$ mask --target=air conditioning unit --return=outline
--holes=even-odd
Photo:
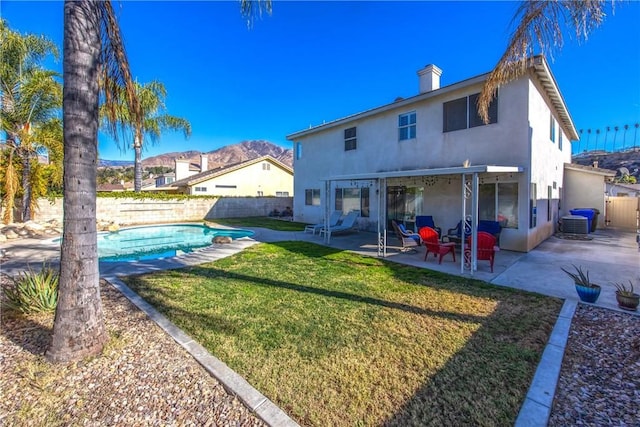
[[[562,216],[562,232],[566,233],[579,234],[588,234],[589,230],[588,220],[586,217],[573,215]]]

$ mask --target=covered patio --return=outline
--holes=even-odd
[[[389,245],[388,221],[390,217],[387,211],[388,204],[387,195],[387,187],[397,179],[418,179],[425,183],[435,182],[439,178],[445,178],[459,180],[461,184],[458,191],[461,209],[457,212],[451,211],[448,216],[459,219],[464,226],[465,234],[470,234],[472,241],[470,263],[465,263],[464,255],[466,240],[462,238],[461,245],[461,253],[459,265],[459,274],[468,271],[472,276],[477,270],[477,238],[479,215],[478,205],[479,197],[479,184],[482,176],[497,176],[497,174],[519,174],[523,172],[523,168],[518,166],[504,166],[486,165],[466,166],[458,167],[440,168],[382,172],[367,174],[341,175],[324,178],[325,188],[325,197],[323,201],[324,213],[324,224],[330,224],[329,218],[333,210],[334,202],[332,196],[337,185],[341,183],[350,188],[375,188],[375,198],[372,194],[370,203],[376,207],[371,218],[375,218],[377,230],[377,257],[388,257],[387,249]],[[325,244],[331,245],[331,233],[323,233]]]

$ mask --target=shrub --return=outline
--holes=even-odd
[[[57,305],[58,293],[58,272],[45,265],[38,273],[32,270],[20,273],[17,278],[11,278],[9,285],[4,288],[4,297],[2,302],[7,308],[24,313],[34,313],[54,311]]]

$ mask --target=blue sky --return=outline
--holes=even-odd
[[[441,85],[447,85],[491,70],[502,54],[513,27],[511,20],[518,4],[514,2],[369,2],[312,2],[274,1],[272,15],[263,15],[250,30],[240,15],[238,2],[114,1],[134,76],[142,84],[157,78],[167,86],[167,112],[191,121],[193,134],[187,141],[179,133],[165,133],[156,145],[147,145],[142,158],[166,152],[190,150],[208,151],[247,139],[263,139],[288,148],[287,134],[391,102],[398,96],[408,97],[418,93],[417,70],[432,62],[443,70]],[[572,34],[567,34],[563,50],[550,59],[550,64],[577,129],[584,129],[582,142],[574,144],[574,151],[596,143],[595,129],[601,129],[598,147],[602,149],[606,125],[613,129],[607,137],[610,150],[614,126],[620,126],[616,148],[621,148],[625,123],[631,126],[624,140],[629,147],[634,141],[634,126],[640,119],[640,2],[616,3],[615,10],[586,42],[578,43]],[[0,13],[13,29],[25,33],[44,34],[62,47],[63,2],[3,1]],[[133,160],[133,150],[122,151],[112,139],[101,134],[99,148],[101,159]],[[62,71],[61,62],[49,65]],[[640,146],[640,130],[635,141]]]

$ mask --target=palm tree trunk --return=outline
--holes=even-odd
[[[63,239],[61,249],[59,296],[55,318],[52,342],[47,355],[52,362],[68,362],[100,353],[108,338],[105,327],[100,297],[96,223],[96,179],[98,112],[98,79],[101,47],[99,2],[90,1],[74,1],[66,0],[64,6],[64,74],[63,107],[64,129],[64,196]]]
[[[32,196],[31,191],[31,183],[30,179],[31,171],[31,160],[30,151],[26,149],[22,150],[22,187],[23,191],[22,202],[22,213],[21,218],[23,222],[31,220],[31,200]]]
[[[142,148],[137,136],[134,145],[135,158],[134,163],[134,192],[141,192],[142,179],[142,175],[141,152]]]

